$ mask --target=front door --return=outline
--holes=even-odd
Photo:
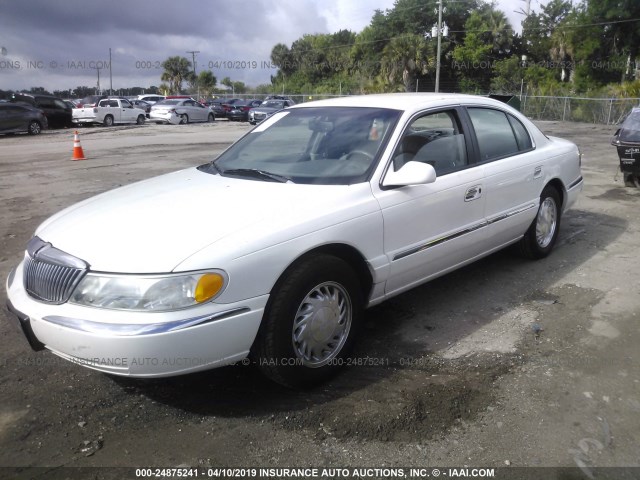
[[[484,168],[470,163],[470,142],[463,128],[459,113],[456,109],[425,113],[414,118],[406,128],[393,156],[391,168],[397,170],[410,161],[426,162],[434,166],[437,176],[435,182],[429,184],[373,190],[382,210],[384,222],[384,248],[390,264],[386,287],[386,294],[393,294],[412,287],[474,258],[486,250],[486,232],[484,218]]]

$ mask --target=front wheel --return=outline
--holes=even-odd
[[[561,216],[561,201],[559,193],[555,187],[548,185],[542,192],[538,212],[535,219],[520,242],[520,247],[523,254],[528,257],[534,259],[538,259],[543,258],[549,255],[554,246],[558,236]]]
[[[213,122],[215,121],[215,117],[214,114],[209,114],[208,117],[208,122]]]
[[[144,115],[140,115],[137,117],[136,124],[139,125],[143,125],[145,122],[145,117]]]
[[[275,286],[265,312],[261,326],[252,351],[252,356],[264,374],[276,382],[289,387],[307,387],[320,383],[335,374],[346,362],[346,358],[352,348],[357,331],[363,303],[360,283],[352,268],[344,261],[331,255],[319,254],[309,257],[290,268]]]

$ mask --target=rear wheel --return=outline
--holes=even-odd
[[[109,127],[113,125],[114,124],[114,120],[113,116],[109,115],[106,115],[103,121],[103,125],[107,127]]]
[[[180,124],[188,124],[189,122],[189,118],[187,114],[182,114],[181,116],[180,114],[181,120]]]
[[[34,120],[29,123],[28,128],[28,133],[32,135],[37,135],[41,133],[42,129],[42,128],[41,124],[37,121]]]
[[[351,350],[357,331],[363,303],[360,283],[352,268],[344,261],[331,255],[317,254],[307,258],[292,267],[285,273],[272,292],[252,353],[262,372],[272,380],[289,387],[305,387],[317,384],[331,377],[346,363],[345,359]]]
[[[145,122],[145,117],[144,115],[140,115],[137,117],[136,124],[139,125],[143,125]]]
[[[520,242],[520,247],[523,254],[528,257],[534,259],[538,259],[543,258],[549,255],[554,246],[558,236],[561,217],[561,201],[559,193],[555,187],[547,185],[541,195],[539,208],[535,219]]]

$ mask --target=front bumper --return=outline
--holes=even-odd
[[[617,151],[620,162],[620,168],[623,173],[630,173],[640,175],[640,145],[617,145]]]
[[[232,304],[209,303],[196,307],[173,312],[158,313],[114,311],[70,304],[52,305],[36,301],[27,294],[23,286],[22,262],[7,280],[8,309],[32,347],[37,350],[45,348],[57,355],[80,365],[111,374],[136,377],[162,377],[178,375],[214,368],[236,362],[247,357],[262,318],[268,295],[254,298]]]

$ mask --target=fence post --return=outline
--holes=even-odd
[[[608,118],[607,119],[606,125],[610,125],[610,121],[612,109],[613,99],[610,99],[609,104]]]
[[[563,112],[562,119],[563,123],[565,120],[566,108],[567,102],[567,98],[569,97],[565,97],[564,99]]]

